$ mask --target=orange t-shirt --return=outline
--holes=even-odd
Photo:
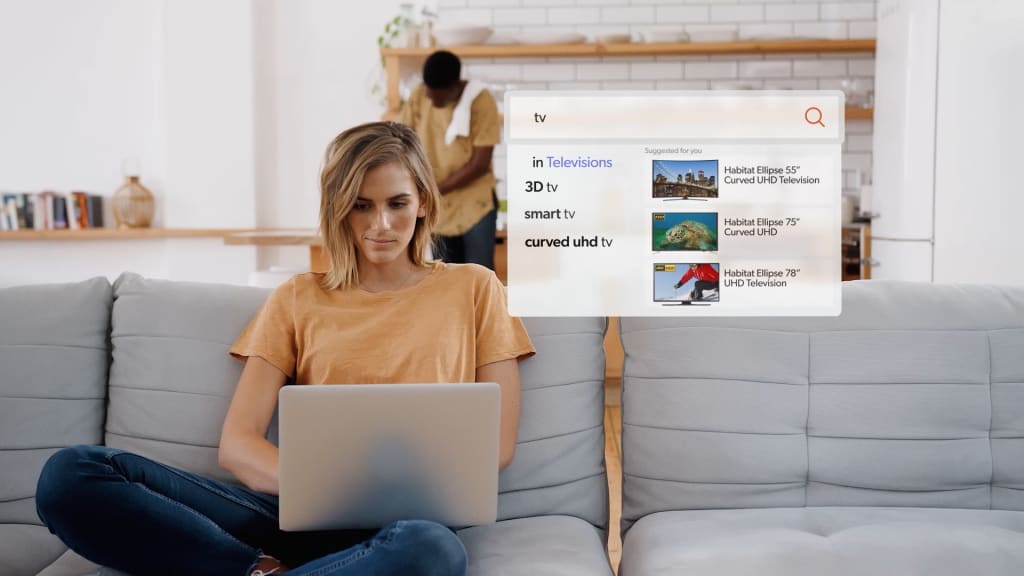
[[[396,291],[373,293],[357,288],[327,291],[320,286],[321,273],[298,274],[276,289],[230,349],[231,356],[241,359],[254,355],[271,363],[298,384],[473,382],[478,367],[501,360],[526,358],[536,352],[520,319],[508,314],[504,287],[491,270],[474,264],[450,264],[435,262],[430,273],[415,285]]]

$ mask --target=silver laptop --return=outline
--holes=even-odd
[[[280,529],[288,531],[379,528],[399,519],[426,519],[454,528],[491,523],[496,520],[498,483],[500,396],[497,383],[297,385],[283,387],[279,395],[279,497]]]

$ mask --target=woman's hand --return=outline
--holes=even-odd
[[[258,357],[248,357],[223,424],[218,455],[219,465],[232,473],[245,485],[251,489],[268,494],[278,494],[278,449],[265,438],[277,401],[279,391],[288,378],[272,364]]]
[[[499,469],[504,469],[513,459],[515,450],[520,416],[520,384],[518,360],[514,359],[508,359],[481,366],[476,371],[476,382],[497,382],[500,388],[501,402],[499,456]]]

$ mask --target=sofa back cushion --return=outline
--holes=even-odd
[[[1024,320],[1024,289],[869,281],[843,284],[843,314],[835,318],[627,318],[621,323],[625,358],[623,393],[623,527],[651,512],[682,509],[817,506],[915,506],[1024,510]]]
[[[109,322],[111,306],[111,286],[104,277],[77,283],[28,286],[0,289],[0,540],[19,543],[20,550],[10,550],[18,556],[0,557],[0,573],[5,573],[4,566],[14,573],[30,565],[40,567],[53,560],[62,550],[62,546],[46,546],[29,542],[33,538],[52,538],[38,519],[35,509],[35,490],[40,471],[47,458],[62,447],[78,444],[101,444],[109,357]],[[32,558],[41,552],[53,557]],[[30,528],[2,525],[37,525]],[[20,537],[10,531],[18,528]]]
[[[116,282],[112,327],[113,359],[110,378],[110,407],[105,436],[109,445],[130,450],[178,467],[229,481],[235,480],[217,465],[217,449],[222,422],[242,368],[240,363],[228,356],[228,349],[271,291],[246,287],[151,280],[127,273]],[[500,476],[499,517],[503,519],[546,514],[566,514],[580,517],[604,529],[607,523],[607,488],[604,465],[603,423],[604,318],[576,319],[528,319],[525,324],[539,353],[521,364],[522,406],[517,450],[514,461]],[[269,436],[276,439],[276,424],[272,424]]]
[[[520,424],[514,461],[500,475],[499,519],[558,514],[576,516],[604,529],[608,519],[608,490],[604,458],[604,355],[603,340],[607,322],[605,318],[525,318],[524,323],[538,353],[520,364],[522,393]]]
[[[127,272],[114,283],[114,303],[111,321],[112,363],[110,369],[109,409],[105,432],[106,445],[137,453],[171,465],[223,480],[234,481],[233,477],[217,465],[217,455],[221,426],[243,365],[228,355],[228,350],[271,291],[261,288],[148,279]]]

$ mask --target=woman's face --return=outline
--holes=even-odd
[[[414,234],[417,218],[426,216],[426,208],[421,202],[414,180],[406,168],[398,162],[392,162],[372,169],[365,174],[357,199],[346,220],[354,236],[359,256],[372,264],[385,264],[408,255],[407,248]]]

